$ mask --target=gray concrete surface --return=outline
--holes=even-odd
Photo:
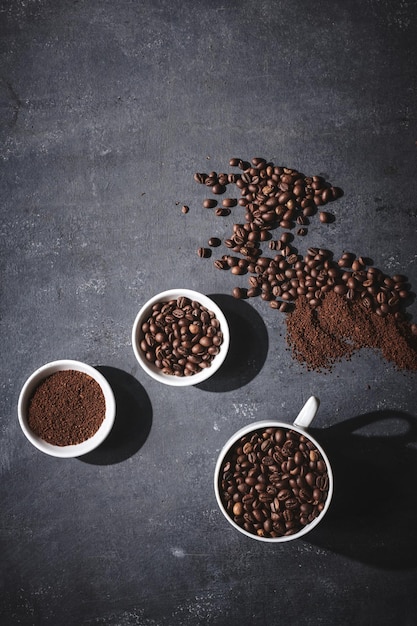
[[[309,175],[322,174],[345,193],[332,207],[337,221],[326,226],[314,221],[299,249],[313,245],[368,255],[386,273],[405,273],[416,286],[417,47],[415,2],[339,2],[211,1],[7,0],[0,3],[1,382],[0,415],[1,514],[0,619],[2,624],[82,626],[264,625],[411,626],[416,620],[417,513],[414,478],[416,471],[416,375],[398,372],[377,355],[365,351],[337,365],[331,374],[310,372],[294,361],[286,348],[284,318],[260,300],[239,302],[230,299],[232,286],[246,282],[214,269],[211,261],[197,258],[196,251],[211,235],[225,236],[239,213],[219,219],[200,206],[206,192],[192,180],[195,171],[229,171],[228,158],[261,156]],[[338,468],[334,512],[303,541],[271,547],[237,535],[218,511],[212,486],[214,466],[219,451],[232,432],[253,421],[270,417],[291,420],[311,393],[322,399],[314,433],[327,445]],[[149,296],[171,287],[189,287],[215,296],[228,313],[238,340],[230,365],[214,383],[181,389],[162,386],[146,375],[135,361],[129,337],[136,313]],[[115,429],[107,443],[89,457],[64,461],[41,454],[26,441],[17,422],[17,400],[24,381],[40,365],[59,358],[74,358],[100,367],[112,384],[119,405]],[[187,216],[180,212],[184,203],[191,207]]]

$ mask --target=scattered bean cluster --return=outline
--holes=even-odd
[[[359,300],[363,306],[381,316],[392,313],[402,319],[401,302],[410,296],[410,286],[405,276],[400,274],[390,277],[374,267],[368,265],[367,259],[361,257],[357,258],[352,254],[344,253],[338,260],[334,260],[332,252],[326,249],[309,247],[304,257],[293,253],[278,255],[271,259],[267,257],[258,257],[255,264],[248,263],[246,271],[253,271],[254,275],[249,277],[249,289],[234,287],[233,294],[237,298],[258,296],[268,301],[271,307],[284,311],[291,310],[292,303],[300,296],[305,296],[312,308],[319,306],[326,293],[332,290],[348,300]],[[247,260],[231,257],[225,262],[230,266],[237,262],[238,268],[245,264]]]
[[[209,198],[202,203],[205,208],[217,208],[221,215],[229,215],[232,207],[238,204],[247,209],[247,221],[253,224],[253,230],[257,231],[265,228],[276,227],[277,223],[283,228],[293,229],[296,225],[308,225],[308,218],[316,213],[318,207],[338,198],[342,195],[342,190],[329,184],[322,176],[316,176],[308,177],[294,169],[274,165],[261,158],[253,158],[251,163],[233,157],[229,162],[229,166],[241,168],[242,173],[195,173],[194,178],[198,183],[205,184],[215,195],[224,194],[228,184],[234,184],[240,189],[241,195],[240,199],[232,198],[224,198],[221,207],[217,207],[217,200]],[[333,215],[321,210],[320,215],[321,222],[333,221]]]
[[[329,488],[329,478],[326,464],[320,452],[310,439],[294,430],[274,427],[246,435],[239,440],[226,455],[219,474],[219,490],[223,504],[229,516],[241,527],[249,533],[264,537],[277,537],[295,534],[314,520],[324,508]]]
[[[191,376],[210,366],[213,360],[218,353],[223,342],[223,335],[219,321],[214,313],[200,303],[183,296],[174,299],[154,304],[150,316],[141,326],[141,336],[139,340],[140,347],[148,361],[153,364],[165,374],[177,376]]]
[[[215,195],[224,194],[229,184],[234,184],[241,192],[240,198],[224,198],[220,210],[216,198],[207,198],[203,203],[204,207],[216,210],[218,215],[230,214],[232,207],[238,205],[245,209],[245,222],[233,224],[233,233],[222,242],[230,251],[214,261],[214,266],[220,270],[230,270],[235,276],[248,274],[248,287],[235,287],[232,293],[237,298],[259,297],[269,302],[270,307],[285,312],[292,311],[294,301],[300,296],[305,296],[313,309],[319,306],[326,293],[332,290],[350,300],[360,300],[364,307],[382,316],[393,313],[399,318],[403,317],[401,304],[410,296],[410,287],[405,276],[397,275],[391,277],[374,267],[369,259],[347,252],[335,261],[332,251],[316,248],[309,248],[306,255],[300,255],[293,243],[294,237],[293,229],[297,227],[296,234],[305,237],[311,217],[319,211],[319,218],[322,223],[330,223],[334,218],[332,214],[322,209],[324,205],[343,196],[342,190],[330,184],[321,176],[308,177],[294,169],[274,165],[261,158],[253,158],[251,163],[233,157],[228,165],[242,169],[242,173],[197,173],[193,176],[198,183],[206,185]],[[208,247],[200,247],[197,254],[204,259],[211,256],[212,248],[219,245],[219,238],[210,238]],[[265,241],[275,257],[265,256],[261,248]],[[272,231],[279,228],[283,231],[277,240],[272,238]]]

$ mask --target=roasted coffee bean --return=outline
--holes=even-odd
[[[219,322],[214,313],[196,301],[192,301],[186,297],[179,297],[175,299],[157,303],[153,306],[150,316],[141,326],[138,338],[138,344],[146,359],[166,374],[180,376],[190,376],[200,371],[204,368],[209,367],[223,342],[223,334]]]
[[[181,211],[183,214],[187,214],[189,211],[189,206],[185,205],[183,205],[181,209]]]
[[[216,237],[211,237],[208,241],[208,245],[212,247],[217,247],[221,245],[221,239],[220,239]]]
[[[287,244],[293,240],[294,238],[293,234],[289,232],[284,232],[280,237],[280,241],[285,244]]]
[[[237,204],[237,199],[235,198],[224,198],[222,202],[222,205],[227,208],[235,207]]]
[[[245,288],[235,287],[234,289],[233,287],[232,293],[233,297],[237,299],[242,299],[247,297],[247,291]]]
[[[222,259],[218,259],[214,262],[214,267],[215,265],[216,269],[225,270],[229,268],[229,267],[226,261]]]
[[[229,255],[228,255],[226,259],[227,262],[230,268],[231,267],[237,266],[239,262],[239,258],[235,256]]]
[[[209,258],[211,255],[211,250],[207,248],[201,247],[199,249],[198,247],[197,253],[200,258]]]
[[[225,456],[219,477],[219,489],[226,511],[238,525],[253,534],[258,534],[261,529],[263,537],[278,537],[290,533],[296,533],[313,521],[323,510],[328,493],[329,482],[326,464],[315,444],[306,437],[291,429],[272,427],[261,431],[255,431],[246,435],[236,442]],[[230,499],[242,506],[229,505]]]
[[[334,287],[335,294],[336,293],[340,295],[345,295],[347,292],[348,291],[348,287],[344,284],[336,284]]]
[[[219,217],[222,217],[230,215],[231,211],[229,208],[220,208],[220,207],[215,209],[215,215]]]
[[[208,187],[212,186],[216,184],[217,184],[217,174],[214,172],[213,172],[205,176],[204,184]]]
[[[271,240],[268,245],[269,249],[274,250],[281,250],[283,246],[283,242],[279,241]]]
[[[213,199],[205,199],[203,202],[203,207],[206,208],[215,208],[217,205],[217,200]]]
[[[358,272],[362,270],[365,266],[362,259],[360,257],[359,259],[355,259],[352,264],[352,268],[353,272]]]
[[[325,223],[330,223],[334,221],[334,217],[332,214],[325,211],[321,211],[319,214],[319,216],[320,222]]]
[[[194,179],[197,183],[202,184],[204,183],[207,176],[206,174],[197,172],[197,173],[194,174]]]

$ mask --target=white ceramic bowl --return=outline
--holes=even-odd
[[[214,489],[217,502],[221,511],[231,525],[241,533],[255,540],[272,543],[279,543],[297,539],[305,535],[320,523],[329,508],[333,492],[333,476],[330,464],[327,455],[315,439],[303,428],[296,425],[278,421],[273,421],[269,420],[265,421],[256,422],[244,427],[235,433],[225,444],[220,453],[216,464],[214,476]],[[313,442],[322,456],[327,466],[327,470],[329,479],[328,491],[323,510],[320,513],[313,521],[305,526],[298,532],[288,536],[268,537],[259,536],[244,529],[235,522],[226,510],[223,503],[220,492],[220,473],[225,458],[231,448],[233,448],[237,441],[249,433],[256,432],[267,428],[281,428],[294,430],[305,436]]]
[[[116,410],[116,405],[113,392],[109,384],[102,374],[95,368],[87,364],[73,360],[59,360],[45,364],[35,371],[27,380],[21,390],[18,402],[18,416],[20,425],[28,440],[39,450],[52,456],[63,458],[77,457],[92,451],[104,441],[110,432],[114,423]],[[27,412],[29,400],[38,385],[47,377],[59,371],[74,370],[82,372],[92,377],[100,386],[104,395],[106,408],[103,422],[94,435],[80,444],[64,446],[53,445],[45,441],[35,434],[29,427],[27,419]]]
[[[179,288],[165,291],[158,294],[153,297],[145,303],[138,313],[133,324],[132,335],[132,345],[135,356],[142,368],[154,379],[164,384],[178,387],[196,385],[206,380],[219,370],[225,359],[228,351],[230,340],[230,336],[228,324],[223,313],[216,303],[205,295],[192,290]],[[223,334],[223,343],[221,344],[219,353],[215,356],[210,366],[191,376],[178,376],[166,374],[160,369],[146,359],[144,354],[140,347],[140,343],[143,337],[141,329],[142,325],[149,317],[151,313],[153,305],[159,302],[165,302],[179,297],[183,296],[198,302],[214,313],[220,323],[220,327]]]

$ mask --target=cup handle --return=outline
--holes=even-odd
[[[304,405],[298,415],[293,424],[301,428],[308,428],[315,416],[318,410],[320,404],[320,400],[315,396],[311,396]]]

